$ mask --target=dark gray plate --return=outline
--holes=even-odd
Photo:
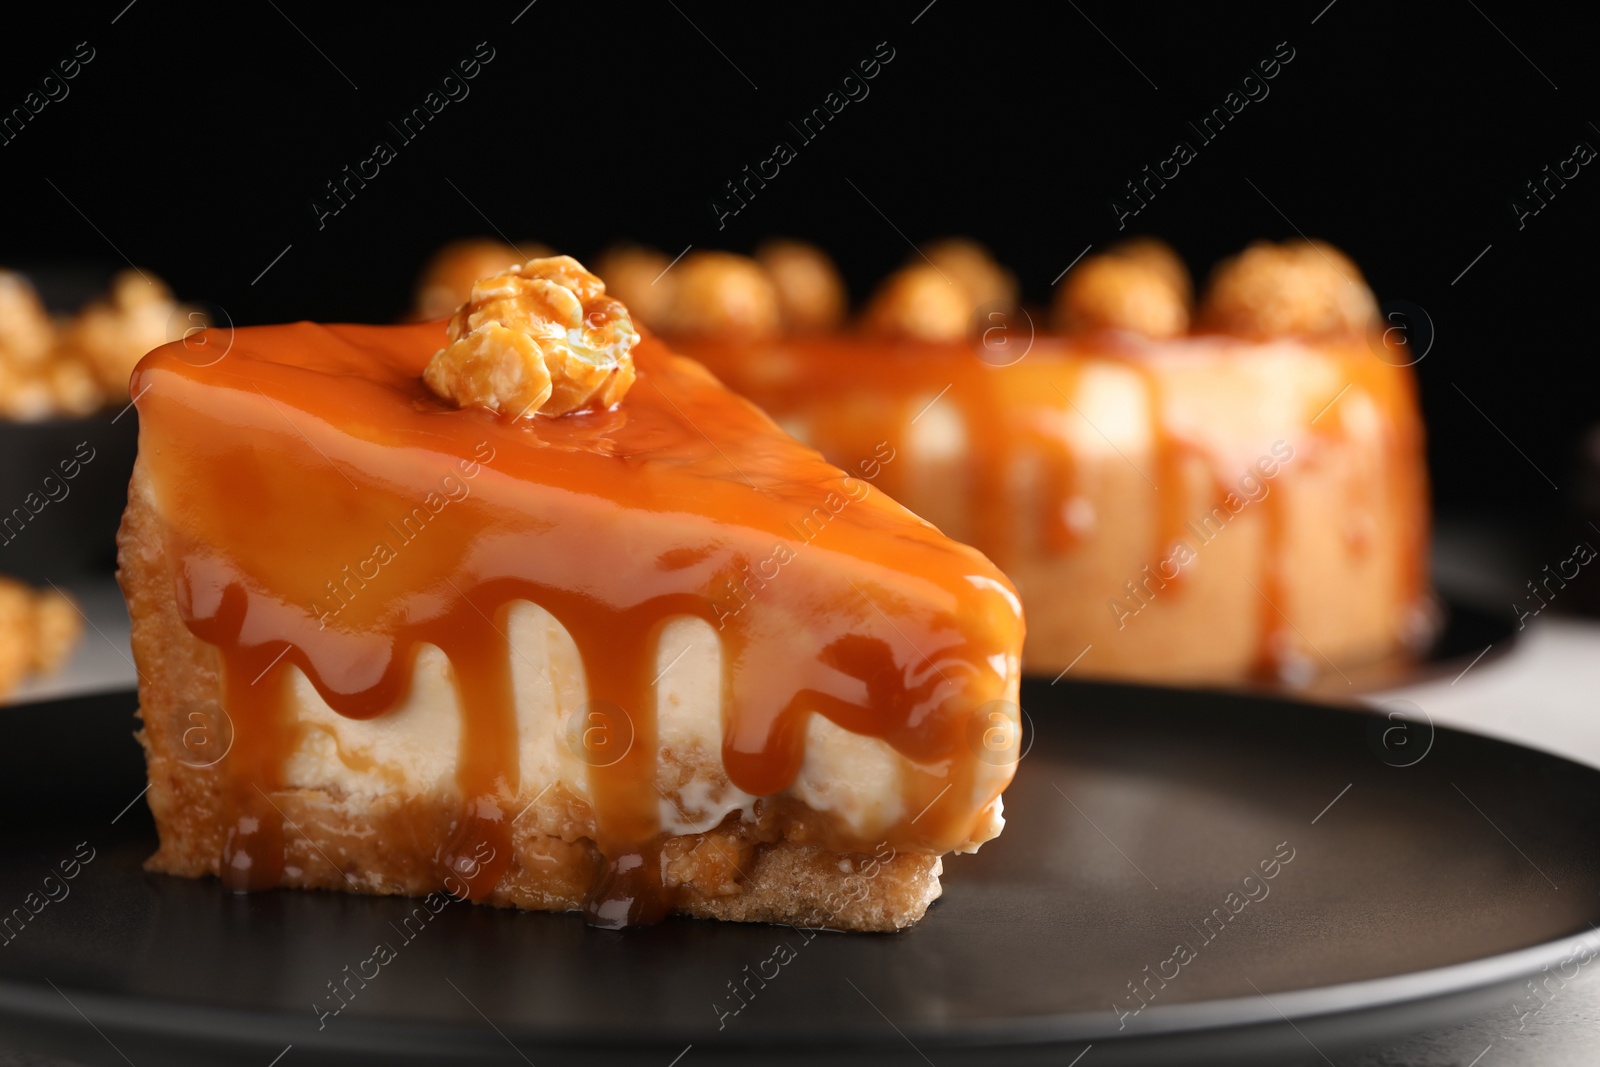
[[[1512,611],[1490,611],[1452,595],[1449,590],[1440,590],[1437,605],[1440,615],[1440,627],[1422,654],[1398,651],[1371,662],[1340,664],[1336,670],[1319,659],[1318,666],[1322,668],[1306,686],[1294,687],[1284,683],[1259,683],[1253,687],[1256,691],[1277,693],[1294,698],[1341,704],[1350,703],[1353,694],[1364,694],[1457,677],[1470,667],[1491,662],[1510,652],[1520,639]]]
[[[230,896],[217,883],[143,874],[139,864],[153,846],[128,693],[2,709],[0,908],[20,908],[85,841],[95,858],[0,947],[0,1031],[6,1042],[97,1063],[267,1063],[292,1043],[281,1067],[322,1062],[670,1063],[692,1045],[680,1063],[1069,1063],[1092,1042],[1084,1067],[1110,1063],[1310,1059],[1494,1006],[1513,1029],[1525,979],[1546,967],[1571,974],[1592,956],[1599,910],[1600,773],[1539,752],[1462,733],[1281,700],[1117,686],[1033,683],[1023,700],[1039,735],[1007,796],[1008,829],[977,856],[948,860],[944,896],[920,925],[899,935],[810,934],[784,927],[681,921],[618,933],[587,928],[577,916],[522,914],[452,903],[408,942],[397,929],[416,902],[313,892]],[[361,967],[381,942],[396,953],[337,1015],[318,1021],[332,982]],[[1244,882],[1263,862],[1293,851],[1271,880]],[[1144,1009],[1129,988],[1157,971],[1174,977],[1148,980]],[[752,974],[741,1012],[728,987]]]

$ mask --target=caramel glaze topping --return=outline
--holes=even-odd
[[[141,449],[179,574],[176,602],[189,629],[220,652],[223,699],[236,739],[225,762],[233,821],[220,871],[236,889],[276,886],[283,873],[285,830],[273,799],[299,735],[288,702],[292,665],[340,715],[378,717],[405,698],[419,646],[432,643],[450,658],[463,718],[457,779],[461,815],[448,839],[433,841],[438,875],[471,867],[486,840],[498,864],[470,879],[474,898],[488,895],[512,858],[509,821],[534,792],[521,784],[506,612],[517,599],[543,605],[570,631],[585,664],[588,698],[621,707],[633,725],[634,744],[620,762],[588,769],[587,792],[605,865],[585,908],[590,921],[611,926],[657,919],[673,905],[660,880],[653,669],[657,636],[670,618],[695,615],[720,628],[723,656],[723,765],[734,786],[760,797],[782,792],[802,766],[806,722],[813,711],[854,733],[882,739],[919,766],[900,782],[908,814],[887,836],[895,849],[938,854],[967,843],[1009,778],[982,765],[966,740],[970,715],[1014,686],[1023,628],[1014,590],[994,566],[781,434],[755,407],[720,388],[704,369],[647,336],[635,349],[638,383],[615,409],[510,422],[485,411],[450,409],[418,379],[444,332],[440,322],[399,327],[298,325],[239,329],[225,361],[197,368],[170,344],[145,357],[131,384],[140,409]],[[777,578],[751,585],[749,575],[779,545],[793,553]],[[836,826],[817,843],[843,851],[873,850]],[[800,531],[818,508],[833,515],[813,541]],[[727,611],[731,587],[747,590],[743,609]]]
[[[803,417],[807,440],[835,460],[871,455],[876,440],[904,441],[930,398],[959,408],[966,433],[967,490],[971,495],[971,544],[1006,569],[1026,544],[1039,544],[1048,554],[1070,553],[1078,539],[1063,517],[1078,487],[1073,453],[1054,418],[1082,404],[1078,383],[1095,362],[1116,363],[1138,373],[1146,397],[1156,535],[1145,556],[1153,565],[1188,535],[1184,524],[1219,504],[1242,473],[1201,441],[1174,428],[1162,361],[1226,360],[1261,347],[1257,342],[1216,334],[1150,341],[1119,330],[1036,338],[1025,359],[1004,368],[983,363],[966,342],[934,342],[840,334],[824,337],[791,337],[759,344],[699,340],[685,348],[738,390],[782,418]],[[1418,470],[1423,438],[1412,370],[1375,359],[1364,336],[1279,339],[1265,345],[1296,345],[1335,362],[1340,380],[1371,399],[1382,412],[1384,462],[1369,491],[1386,493],[1408,540],[1397,584],[1404,607],[1420,607],[1426,599],[1427,492]],[[1266,677],[1280,673],[1293,630],[1272,605],[1281,603],[1282,577],[1293,561],[1285,558],[1281,484],[1254,505],[1263,512],[1266,549],[1258,585],[1263,593],[1257,633],[1256,670]],[[1346,437],[1348,405],[1341,402],[1320,415],[1315,404],[1284,419],[1305,429],[1293,446]],[[1019,514],[1011,482],[1019,457],[1038,463],[1045,500],[1038,515]],[[888,464],[876,484],[891,496],[904,487],[913,463]],[[1187,490],[1186,472],[1198,464],[1205,468],[1209,485],[1202,496]],[[867,418],[858,399],[869,395],[878,403]],[[1167,585],[1182,590],[1182,573]]]

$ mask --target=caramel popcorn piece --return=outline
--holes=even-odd
[[[1164,278],[1179,296],[1186,307],[1192,304],[1193,296],[1192,280],[1187,267],[1170,245],[1159,239],[1147,236],[1130,238],[1115,244],[1108,249],[1106,253],[1135,261]]]
[[[17,367],[0,360],[0,416],[15,421],[36,421],[53,417],[56,413],[53,391],[46,375],[48,367],[34,366]]]
[[[608,292],[626,306],[636,322],[651,328],[660,328],[668,319],[677,274],[668,270],[672,260],[657,249],[634,245],[617,245],[603,253],[596,264],[596,273],[605,282]]]
[[[908,259],[908,265],[914,265],[925,258],[968,293],[973,308],[990,303],[999,303],[1008,307],[1015,306],[1018,300],[1018,286],[1015,276],[999,264],[981,244],[966,238],[946,238],[933,242],[922,249],[922,255]]]
[[[88,415],[106,406],[114,396],[124,396],[133,367],[149,350],[181,337],[185,328],[206,323],[199,311],[177,302],[162,282],[132,269],[115,275],[108,295],[86,306],[77,316],[57,324],[49,318],[32,287],[22,276],[0,269],[0,417],[21,421]]]
[[[76,358],[89,368],[107,394],[125,396],[129,377],[138,361],[150,350],[182,337],[184,328],[205,321],[198,311],[178,303],[160,280],[132,269],[116,274],[109,296],[86,307],[64,332],[61,358]]]
[[[965,336],[971,315],[976,306],[968,290],[926,262],[903,267],[884,281],[866,309],[863,324],[869,332],[932,341],[959,340]]]
[[[750,338],[770,336],[778,332],[780,325],[780,307],[777,289],[759,264],[747,257],[721,251],[705,251],[689,254],[670,273],[676,275],[670,312],[664,329],[679,336],[726,338]]]
[[[639,338],[625,305],[607,296],[604,283],[569,256],[533,260],[473,284],[469,301],[457,310],[446,329],[450,343],[434,355],[424,370],[423,379],[433,392],[461,407],[477,406],[518,419],[536,414],[559,415],[586,409],[608,407],[621,399],[635,379],[632,351]]]
[[[30,666],[35,671],[41,673],[54,673],[66,663],[83,633],[83,620],[78,608],[69,596],[52,588],[34,594],[33,604],[34,614],[33,624],[34,642]]]
[[[81,617],[73,601],[67,596],[54,590],[36,592],[20,582],[0,577],[0,698],[8,695],[32,672],[48,673],[58,669],[66,662],[82,633]]]
[[[425,268],[415,287],[413,310],[416,318],[423,321],[448,317],[470,298],[473,285],[478,279],[501,273],[532,258],[544,258],[553,253],[542,245],[529,245],[529,255],[525,256],[512,246],[487,238],[470,238],[449,243],[438,250]]]
[[[756,260],[768,274],[777,292],[780,316],[784,329],[793,333],[829,331],[837,327],[844,318],[848,302],[845,287],[831,259],[820,249],[808,243],[792,240],[775,240],[764,243],[756,252]]]
[[[54,408],[57,412],[79,417],[91,414],[105,406],[108,399],[95,375],[86,365],[72,358],[59,358],[52,361],[44,376],[48,386]]]
[[[26,587],[9,579],[0,578],[0,697],[8,695],[25,677],[33,660],[33,611],[31,593]]]
[[[1361,273],[1345,255],[1324,242],[1296,240],[1279,245],[1259,241],[1215,269],[1200,313],[1201,325],[1214,330],[1249,337],[1358,333],[1366,329],[1377,315],[1376,302]]]
[[[55,334],[53,323],[32,285],[25,277],[10,271],[0,270],[0,362],[18,366],[37,364],[45,360],[54,342]]]
[[[1152,239],[1140,239],[1115,246],[1103,254],[1088,258],[1071,271],[1057,292],[1054,309],[1055,326],[1064,332],[1100,329],[1121,329],[1153,338],[1168,338],[1187,333],[1189,322],[1189,281],[1186,269],[1167,245]]]

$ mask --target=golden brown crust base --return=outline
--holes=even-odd
[[[218,874],[230,817],[226,761],[204,767],[229,744],[225,716],[218,715],[219,659],[214,649],[191,634],[176,611],[172,563],[165,553],[165,526],[151,499],[141,464],[136,464],[119,538],[119,575],[132,621],[132,645],[140,676],[141,732],[151,784],[147,797],[160,837],[160,849],[145,863],[149,870],[190,877]],[[782,813],[775,810],[755,822],[728,821],[707,833],[669,837],[662,842],[663,881],[672,892],[674,912],[699,917],[888,932],[916,922],[940,892],[941,861],[934,855],[897,855],[884,846],[874,855],[846,854],[783,838]],[[275,791],[270,799],[284,816],[285,862],[281,886],[423,896],[440,888],[435,852],[459,812],[454,796],[368,797],[297,788]],[[601,853],[581,831],[590,823],[585,805],[562,788],[554,788],[516,819],[510,865],[483,903],[528,910],[577,910],[602,866]]]

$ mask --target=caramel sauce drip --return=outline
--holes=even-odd
[[[804,762],[805,727],[811,713],[888,744],[920,765],[904,782],[906,816],[887,836],[896,850],[941,854],[968,841],[1010,775],[978,777],[967,725],[977,707],[1007,696],[1022,635],[1021,617],[1006,579],[974,550],[953,542],[779,433],[766,416],[648,336],[634,350],[639,378],[624,403],[609,410],[512,422],[440,403],[418,378],[444,333],[439,322],[395,328],[300,324],[238,330],[226,361],[195,368],[176,345],[145,358],[132,381],[140,412],[140,458],[167,526],[181,618],[220,654],[222,698],[235,730],[225,767],[231,828],[220,867],[229,885],[247,890],[280,884],[290,828],[276,799],[300,736],[290,699],[290,667],[298,669],[335,712],[354,719],[384,715],[407,697],[419,648],[432,644],[449,658],[461,712],[455,824],[442,836],[427,828],[440,885],[454,872],[476,899],[488,898],[514,858],[510,823],[533,791],[521,780],[507,613],[515,600],[542,605],[569,631],[584,664],[588,700],[622,710],[634,739],[621,760],[587,768],[586,788],[604,864],[584,910],[590,921],[607,927],[657,920],[673,906],[661,882],[654,663],[660,630],[673,617],[700,617],[721,631],[725,770],[735,787],[761,797],[784,791]],[[728,583],[781,545],[792,557],[749,604],[728,601]],[[822,818],[819,844],[845,852],[875,848]],[[817,514],[832,517],[819,533],[799,534]]]
[[[1159,374],[1146,362],[1131,357],[1122,361],[1140,376],[1146,400],[1147,422],[1151,440],[1150,449],[1154,467],[1155,511],[1155,543],[1149,557],[1153,560],[1167,560],[1178,543],[1187,539],[1187,524],[1192,518],[1191,503],[1186,476],[1189,458],[1198,453],[1173,433],[1166,411],[1163,383]],[[1173,576],[1165,580],[1175,593],[1184,588],[1184,571],[1180,567]],[[1211,475],[1214,484],[1221,481],[1214,470]],[[1220,503],[1223,494],[1218,493],[1215,500]]]
[[[1040,541],[1047,555],[1060,555],[1075,546],[1083,536],[1069,521],[1069,509],[1078,487],[1077,461],[1069,444],[1060,435],[1035,433],[1030,443],[1043,462],[1039,506]],[[1068,388],[1063,391],[1072,396],[1075,390]]]
[[[1251,507],[1258,509],[1264,527],[1261,566],[1258,584],[1260,594],[1257,598],[1257,640],[1253,668],[1259,678],[1277,679],[1283,676],[1286,665],[1286,654],[1293,629],[1287,617],[1285,571],[1289,563],[1283,550],[1285,517],[1283,503],[1288,489],[1284,484],[1273,487]]]

